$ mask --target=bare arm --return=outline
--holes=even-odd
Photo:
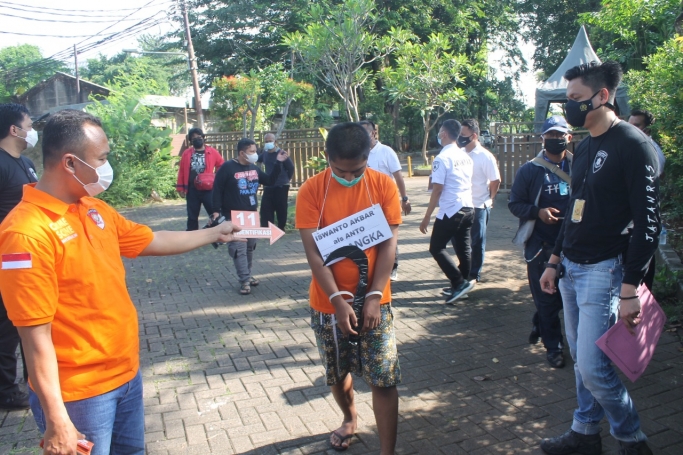
[[[328,296],[333,294],[339,291],[332,272],[330,268],[323,265],[324,262],[321,256],[313,238],[313,233],[317,229],[311,228],[309,229],[300,229],[300,234],[309,266],[313,275],[320,286]],[[357,325],[357,319],[351,306],[345,301],[343,296],[337,296],[330,301],[334,307],[339,326],[343,333],[347,334],[358,334],[351,329]]]
[[[426,234],[432,214],[438,204],[438,202],[443,191],[444,184],[433,183],[433,189],[430,198],[429,204],[420,227],[420,231],[424,234]]]
[[[405,184],[401,171],[400,170],[392,174],[393,175],[400,194],[403,199],[408,196],[407,195]],[[401,203],[403,211],[407,216],[411,211],[411,206],[409,201],[404,201],[402,199]]]
[[[17,327],[21,338],[32,388],[38,396],[45,415],[46,430],[44,436],[44,454],[57,455],[69,455],[76,454],[77,440],[83,437],[74,426],[67,413],[62,397],[61,392],[56,354],[51,335],[51,323],[29,327]]]
[[[159,231],[154,233],[154,238],[150,244],[140,253],[140,256],[163,256],[179,254],[187,252],[208,244],[216,242],[224,243],[239,240],[233,237],[233,233],[241,230],[228,221],[221,224],[212,228],[193,231]]]
[[[384,291],[392,270],[395,258],[396,249],[398,234],[398,225],[391,225],[392,238],[381,243],[377,246],[378,252],[372,283],[368,283],[368,293],[372,291]],[[380,305],[381,296],[376,294],[366,298],[363,313],[363,326],[362,331],[368,331],[376,328],[379,324],[381,320]]]
[[[500,187],[500,180],[496,180],[494,181],[490,181],[489,184],[489,188],[490,196],[493,202],[491,203],[495,202],[495,199],[498,191]]]

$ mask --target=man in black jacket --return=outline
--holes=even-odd
[[[288,203],[288,194],[290,186],[290,182],[294,174],[294,166],[290,157],[283,162],[283,170],[280,174],[277,181],[271,186],[264,187],[261,200],[260,217],[262,227],[268,227],[269,222],[275,223],[275,217],[277,214],[277,225],[281,230],[285,230],[287,221]],[[274,133],[267,133],[264,137],[264,148],[257,161],[264,164],[265,171],[268,175],[277,164],[277,156],[281,149],[278,147]]]
[[[257,148],[254,141],[245,137],[237,143],[238,157],[225,162],[218,171],[215,179],[212,197],[213,206],[216,211],[212,215],[213,220],[220,215],[219,210],[228,221],[231,216],[231,211],[257,211],[257,192],[260,184],[271,185],[275,183],[283,170],[282,163],[288,159],[288,153],[282,149],[278,152],[276,162],[270,173],[266,174],[255,165],[258,159]],[[259,285],[259,281],[251,275],[253,252],[256,246],[256,239],[250,238],[247,242],[237,241],[230,242],[228,246],[229,254],[233,259],[241,286],[240,292],[243,296],[251,293],[251,287]]]
[[[643,132],[616,117],[614,104],[616,90],[622,78],[622,69],[617,62],[592,62],[571,68],[563,75],[568,82],[566,112],[568,122],[575,127],[585,127],[591,134],[576,147],[573,161],[570,203],[553,254],[541,279],[544,292],[555,293],[558,263],[565,269],[564,276],[558,281],[563,300],[566,336],[575,365],[578,404],[570,430],[558,437],[541,441],[541,447],[546,453],[558,455],[576,453],[588,455],[601,453],[600,422],[605,415],[611,426],[610,432],[619,442],[621,455],[652,454],[647,444],[634,403],[607,356],[594,343],[620,318],[630,329],[640,322],[641,305],[636,292],[658,243],[660,228],[657,159],[652,143]]]
[[[540,278],[551,255],[565,215],[570,196],[569,183],[565,179],[570,175],[572,155],[566,150],[572,138],[566,120],[560,116],[553,116],[545,121],[542,130],[543,149],[535,159],[524,164],[517,173],[512,187],[508,206],[511,212],[520,219],[520,227],[513,241],[524,246],[524,257],[527,263],[528,280],[536,308],[528,343],[536,345],[540,336],[546,349],[548,362],[554,368],[562,368],[565,364],[563,353],[563,341],[559,314],[562,309],[562,299],[559,293],[549,294],[543,292],[540,285]]]
[[[38,180],[33,162],[21,153],[28,147],[33,147],[37,143],[38,137],[37,132],[33,129],[29,111],[22,105],[14,103],[0,104],[0,224],[7,215],[21,200],[23,192],[23,186]],[[17,363],[16,350],[20,342],[19,335],[16,328],[8,318],[5,306],[0,295],[0,409],[27,409],[29,405],[28,394],[20,389],[16,383]],[[27,371],[24,366],[24,375],[26,379]]]

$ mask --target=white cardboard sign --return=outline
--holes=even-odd
[[[364,250],[383,242],[394,236],[379,203],[356,213],[337,222],[313,233],[314,239],[324,261],[334,251],[342,246],[355,245]]]

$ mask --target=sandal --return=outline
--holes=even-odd
[[[353,433],[343,436],[337,431],[336,430],[331,433],[333,434],[340,440],[339,445],[334,445],[330,440],[330,445],[334,451],[342,452],[340,451],[345,451],[350,447],[350,443],[348,446],[344,447],[342,444],[353,437],[354,435]]]
[[[250,277],[249,285],[254,286],[254,287],[259,285],[260,284],[260,280],[256,279],[252,277],[251,279]]]
[[[245,283],[241,285],[240,291],[239,291],[241,295],[249,295],[251,292],[251,286],[247,283]]]

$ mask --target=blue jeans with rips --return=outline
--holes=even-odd
[[[606,415],[610,425],[610,432],[616,439],[626,442],[645,441],[647,438],[640,428],[639,416],[628,392],[608,358],[595,343],[618,319],[618,298],[623,276],[623,267],[621,257],[617,257],[594,264],[577,264],[563,257],[562,263],[566,269],[565,276],[558,282],[564,305],[565,332],[571,355],[575,363],[574,367],[576,382],[578,407],[574,412],[572,428],[575,432],[587,435],[600,433],[600,421]]]
[[[144,415],[142,385],[141,375],[139,371],[133,380],[109,392],[91,398],[65,403],[68,415],[77,430],[85,435],[86,439],[94,443],[91,455],[141,455],[145,454],[144,431]],[[29,399],[36,423],[42,433],[46,431],[46,420],[37,395],[29,388]]]

